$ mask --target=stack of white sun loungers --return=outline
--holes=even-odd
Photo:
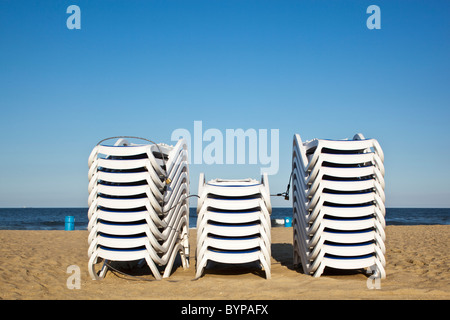
[[[376,139],[366,139],[359,133],[351,140],[314,140],[303,143],[300,136],[296,133],[293,144],[293,218],[294,240],[294,264],[301,264],[304,272],[319,277],[323,272],[325,267],[340,269],[358,269],[369,268],[377,273],[380,278],[385,278],[385,209],[383,152]]]
[[[271,245],[271,223],[270,219],[271,209],[269,186],[267,175],[263,174],[261,182],[253,179],[233,180],[216,179],[205,183],[204,175],[200,174],[197,211],[198,215],[197,226],[196,278],[200,277],[206,267],[208,260],[226,264],[235,264],[248,263],[257,261],[263,266],[267,280],[271,277],[270,269]]]
[[[156,279],[169,276],[176,256],[180,252],[183,267],[188,267],[189,247],[188,243],[189,221],[189,210],[187,197],[189,193],[189,182],[187,146],[185,140],[179,140],[175,146],[148,143],[144,144],[133,144],[124,139],[120,139],[113,145],[96,145],[89,158],[89,229],[89,273],[95,281],[104,277],[111,261],[138,261],[147,263]],[[98,275],[95,271],[95,265],[100,258],[105,262]]]

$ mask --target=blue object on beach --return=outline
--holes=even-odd
[[[291,227],[292,225],[292,218],[290,217],[285,217],[285,227]]]
[[[74,220],[75,222],[74,216],[66,216],[65,219],[65,229],[66,231],[70,231],[74,230]]]

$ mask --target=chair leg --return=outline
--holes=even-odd
[[[149,256],[148,255],[145,259],[153,274],[156,280],[161,280],[162,278],[160,273],[157,267]]]
[[[88,270],[89,274],[93,280],[100,280],[100,279],[97,274],[95,270],[95,266],[97,259],[97,254],[95,251],[91,256],[88,263]]]
[[[264,256],[264,255],[261,254],[260,257],[261,264],[262,264],[265,271],[266,277],[266,279],[271,279],[271,274],[270,265],[266,260]]]

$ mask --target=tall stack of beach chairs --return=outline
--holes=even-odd
[[[272,210],[271,206],[268,179],[264,173],[260,182],[253,179],[232,180],[216,179],[205,182],[204,174],[202,173],[199,180],[198,201],[196,268],[196,278],[200,278],[207,267],[208,260],[224,264],[243,264],[257,261],[264,270],[267,279],[271,278],[271,226],[270,215]]]
[[[141,144],[130,143],[127,139],[119,138],[113,145],[99,144],[93,149],[89,159],[89,208],[88,212],[89,222],[88,226],[89,234],[89,271],[91,278],[97,280],[103,278],[113,262],[120,261],[134,262],[138,261],[141,266],[147,263],[154,277],[159,280],[170,276],[175,259],[179,252],[184,269],[188,267],[189,245],[188,241],[189,225],[189,179],[187,145],[183,138],[174,146],[153,143],[148,140]],[[95,265],[103,260],[103,266],[98,274],[95,270]]]
[[[303,142],[297,133],[293,140],[292,177],[293,189],[292,194],[293,198],[294,264],[301,264],[304,273],[319,277],[326,267],[338,269],[368,269],[378,274],[380,278],[385,278],[385,210],[383,150],[375,139],[366,139],[359,133],[351,140],[314,140]]]

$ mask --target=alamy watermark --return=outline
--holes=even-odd
[[[368,278],[366,282],[367,286],[367,288],[371,290],[376,289],[381,289],[381,274],[378,268],[375,265],[370,267],[367,270],[367,274],[371,274]]]
[[[71,290],[76,289],[80,289],[81,287],[81,274],[80,267],[76,265],[72,265],[68,266],[66,271],[68,274],[72,274],[67,278],[66,284],[67,288]]]
[[[279,129],[270,129],[270,151],[269,148],[269,133],[268,129],[257,129],[250,128],[245,130],[240,128],[236,129],[226,129],[224,134],[221,130],[214,128],[210,128],[203,131],[203,121],[194,121],[193,131],[192,132],[184,128],[175,129],[172,133],[171,140],[176,141],[182,138],[186,139],[188,147],[189,163],[194,164],[241,164],[262,165],[260,172],[270,175],[278,174],[279,166]]]
[[[371,5],[367,8],[366,13],[368,14],[372,14],[367,18],[366,25],[369,30],[377,29],[381,29],[381,10],[379,6],[375,5]]]
[[[81,10],[79,6],[75,5],[70,5],[69,7],[68,5],[66,12],[68,14],[72,14],[67,18],[66,22],[66,25],[69,30],[76,29],[81,29]]]
[[[75,5],[71,5],[66,8],[66,13],[71,15],[66,19],[66,25],[69,30],[77,29],[81,29],[81,10],[79,6]],[[381,29],[381,11],[379,6],[375,5],[371,5],[366,8],[366,13],[371,15],[367,18],[366,23],[367,28],[371,30],[376,29]]]

